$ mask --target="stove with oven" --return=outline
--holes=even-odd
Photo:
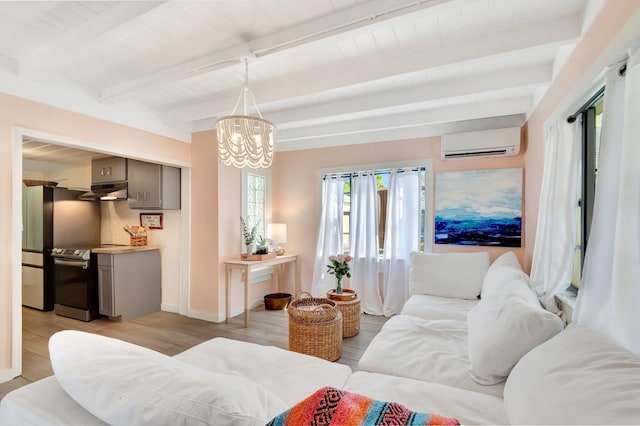
[[[53,248],[51,252],[53,263],[54,309],[56,314],[84,321],[91,321],[99,317],[97,266],[96,255],[91,253],[91,248]]]

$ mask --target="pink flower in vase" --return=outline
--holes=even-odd
[[[337,282],[336,293],[341,294],[342,290],[341,283],[344,276],[351,278],[350,267],[348,263],[352,260],[352,257],[348,255],[339,254],[334,256],[329,256],[330,263],[327,267],[327,271],[328,273],[336,276]]]

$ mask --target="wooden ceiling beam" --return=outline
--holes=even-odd
[[[452,0],[372,0],[304,23],[248,42],[204,55],[113,86],[100,89],[99,99],[103,102],[113,102],[121,100],[139,91],[149,89],[165,83],[178,81],[197,76],[236,64],[245,57],[253,58],[265,56],[301,45],[327,38],[340,33],[376,24],[383,21],[437,6]]]
[[[61,37],[52,39],[39,45],[37,49],[19,59],[19,69],[21,74],[28,74],[54,68],[59,64],[64,63],[64,58],[70,57],[73,53],[86,46],[92,41],[122,26],[162,5],[166,1],[138,1],[136,2],[116,2],[113,8],[80,26],[77,30],[69,32]]]
[[[307,96],[326,91],[403,75],[407,75],[454,64],[475,65],[480,67],[483,62],[504,59],[519,53],[524,59],[528,55],[551,49],[555,50],[560,46],[575,42],[580,34],[580,21],[575,17],[565,17],[534,28],[520,28],[471,40],[462,40],[447,45],[424,48],[420,51],[391,51],[383,54],[345,59],[336,71],[337,64],[329,63],[302,73],[283,74],[251,85],[262,112],[268,111],[268,104],[273,102]],[[171,108],[165,119],[179,122],[205,119],[228,113],[235,102],[236,92],[227,97],[206,102],[196,103],[184,108]]]

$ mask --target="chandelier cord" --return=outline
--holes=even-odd
[[[218,150],[218,155],[222,163],[240,168],[247,166],[251,168],[267,168],[271,166],[273,159],[274,147],[275,125],[262,117],[253,94],[249,86],[248,59],[243,57],[245,64],[245,79],[234,109],[231,115],[220,117],[216,122]],[[257,116],[249,115],[249,102],[253,102]],[[236,113],[240,106],[240,102],[243,102],[244,115]]]
[[[249,88],[249,82],[248,63],[248,59],[246,58],[244,58],[245,72],[245,82],[244,80],[245,87]]]
[[[247,116],[249,115],[248,107],[247,92],[250,92],[249,85],[248,63],[248,62],[247,58],[244,58],[245,72],[245,78],[244,85],[242,89],[244,106],[244,115]]]
[[[258,107],[254,96],[252,91],[249,87],[249,85],[248,58],[243,59],[245,66],[245,73],[244,84],[239,95],[231,115],[235,115],[239,107],[241,102],[243,103],[243,116],[249,116],[249,102],[248,95],[257,113],[258,117],[263,118],[263,117]]]

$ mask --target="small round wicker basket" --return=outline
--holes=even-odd
[[[308,292],[301,292],[297,299],[291,302],[288,307],[289,319],[289,350],[333,361],[337,360],[341,355],[343,324],[342,314],[336,303],[328,299],[312,297]],[[309,297],[302,297],[304,295]]]

